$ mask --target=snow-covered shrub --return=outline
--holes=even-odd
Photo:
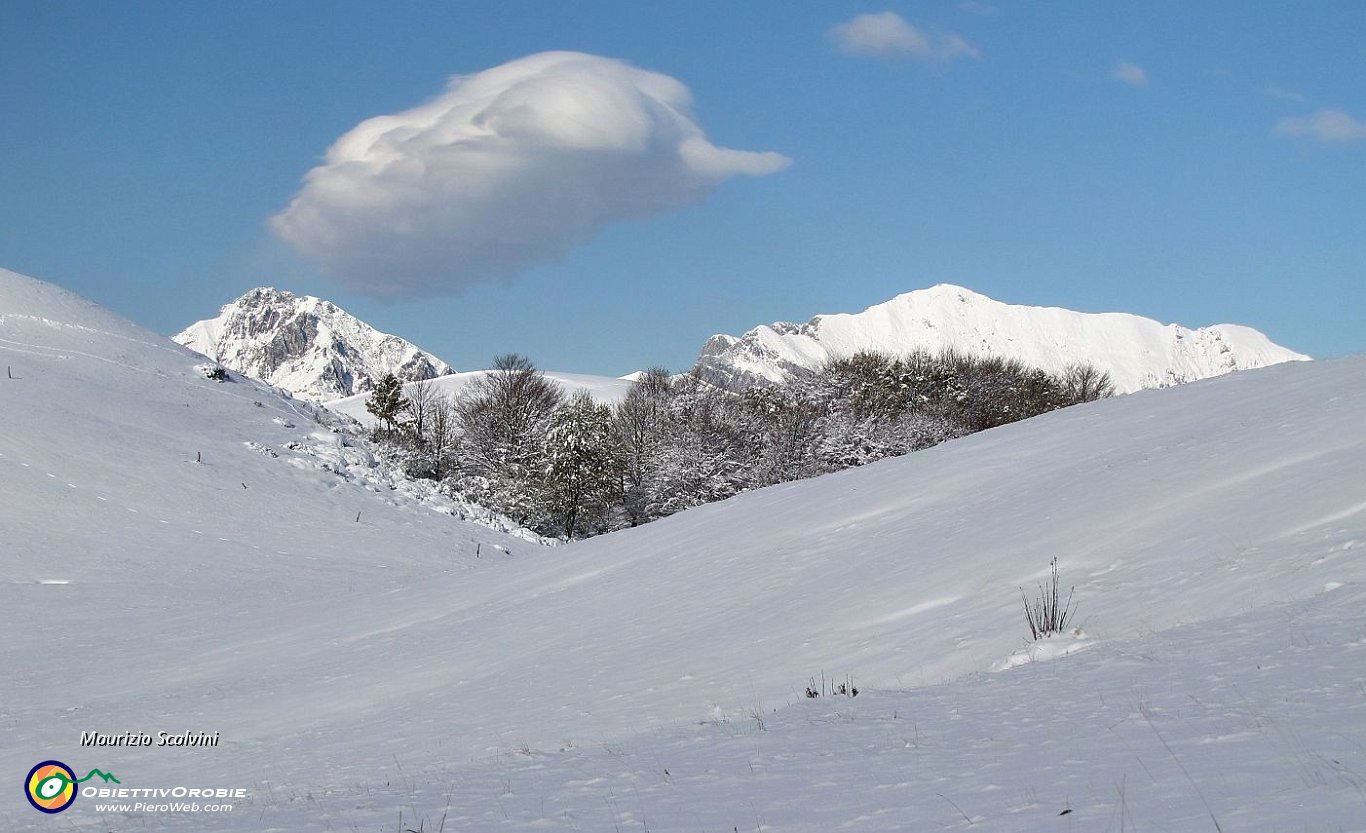
[[[198,365],[196,369],[206,378],[215,381],[222,382],[229,381],[230,377],[227,369],[220,364],[213,362]]]

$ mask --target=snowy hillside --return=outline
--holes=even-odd
[[[619,402],[625,397],[633,382],[629,377],[616,378],[554,371],[545,371],[544,376],[558,385],[568,397],[585,390],[598,403],[613,404]],[[448,374],[424,383],[429,385],[437,392],[455,398],[473,381],[489,372],[480,370]],[[328,408],[351,417],[365,425],[374,425],[374,418],[365,408],[369,393],[324,402]]]
[[[1005,304],[958,286],[944,284],[908,293],[855,314],[820,315],[803,324],[777,323],[752,329],[740,338],[719,334],[708,341],[698,358],[697,369],[716,381],[782,380],[793,370],[818,368],[829,360],[867,350],[903,354],[922,348],[934,352],[951,348],[973,355],[1015,358],[1053,373],[1077,363],[1090,363],[1110,373],[1118,393],[1167,386],[1308,357],[1276,345],[1259,332],[1243,326],[1223,324],[1193,330],[1123,313],[1088,314],[1062,309]]]
[[[56,817],[35,812],[17,789],[0,792],[0,830],[352,831],[573,830],[1355,830],[1366,812],[1366,464],[1366,359],[1297,363],[1070,408],[856,470],[754,492],[623,532],[549,550],[433,512],[428,505],[354,478],[308,410],[238,377],[224,384],[202,378],[193,354],[52,287],[0,271],[0,383],[0,653],[0,768],[14,783],[47,758],[117,774],[125,788],[195,785],[246,789],[231,811],[213,814],[111,809],[86,796]],[[1053,557],[1075,593],[1082,632],[1028,644],[1019,591],[1044,577]],[[81,747],[80,732],[220,732],[216,749]],[[807,699],[801,691],[819,675],[853,678],[860,696]]]
[[[453,372],[448,365],[403,339],[376,330],[328,301],[270,288],[256,288],[223,307],[217,317],[194,323],[172,339],[217,361],[227,367],[292,392],[301,397],[319,402],[369,391],[389,371],[405,380],[428,379]]]

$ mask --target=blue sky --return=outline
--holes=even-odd
[[[258,284],[320,295],[466,369],[513,350],[548,368],[615,375],[653,364],[683,370],[709,335],[826,312],[854,311],[936,282],[955,282],[1004,301],[1136,313],[1179,324],[1247,323],[1292,348],[1322,357],[1366,350],[1366,3],[1159,3],[550,2],[372,4],[368,2],[108,3],[7,1],[0,11],[0,265],[62,284],[169,335]],[[415,124],[428,101],[466,106],[510,75],[541,90],[458,128],[494,124],[504,165],[476,199],[467,183],[485,174],[445,154],[439,138],[396,144],[385,153],[416,151],[406,180],[366,159],[317,172],[330,145],[370,118],[394,113]],[[643,152],[541,153],[565,123],[562,89],[588,106],[583,126],[613,146],[641,120],[617,116],[615,93],[638,88],[645,71],[669,77],[691,92],[691,110],[676,120],[648,96],[625,102],[651,117]],[[564,49],[607,58],[543,67],[527,56]],[[678,139],[701,131],[701,154],[678,159]],[[506,240],[520,232],[536,238],[512,254]],[[473,76],[480,86],[447,86],[454,75]]]

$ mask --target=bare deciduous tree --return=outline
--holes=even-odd
[[[438,400],[445,398],[429,379],[404,386],[404,394],[408,403],[407,408],[409,427],[419,443],[425,442],[431,417],[438,406]]]
[[[621,452],[622,505],[631,526],[636,526],[651,520],[652,495],[659,466],[659,451],[664,438],[669,402],[673,394],[668,372],[662,368],[655,367],[647,370],[637,379],[614,412],[614,426]]]
[[[541,442],[550,414],[564,401],[560,387],[543,375],[526,357],[516,354],[497,356],[491,370],[474,381],[462,395],[456,406],[463,434],[459,450],[460,463],[464,472],[490,481],[494,493],[503,495],[494,508],[507,513],[520,522],[526,520],[533,512],[535,483],[540,473]]]
[[[1114,387],[1110,374],[1090,364],[1077,364],[1070,367],[1063,373],[1062,380],[1069,404],[1089,402],[1110,397],[1114,394]]]

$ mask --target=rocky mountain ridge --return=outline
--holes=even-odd
[[[400,337],[379,331],[327,300],[259,286],[223,307],[217,317],[196,322],[172,338],[229,368],[272,384],[318,403],[367,392],[389,371],[405,381],[419,381],[455,372],[445,362]]]

